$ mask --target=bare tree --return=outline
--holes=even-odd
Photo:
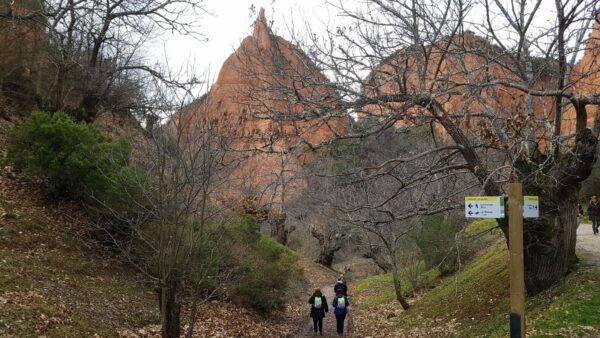
[[[195,118],[207,115],[206,102],[201,101],[189,106],[189,92],[182,93],[178,88],[170,90],[157,83],[154,99],[155,115],[163,118],[163,123],[157,124],[143,140],[137,140],[135,158],[131,173],[119,179],[117,184],[124,187],[123,205],[105,204],[97,211],[107,216],[97,223],[125,259],[139,269],[156,285],[161,315],[163,337],[180,337],[182,294],[192,295],[189,329],[187,335],[191,336],[196,318],[198,301],[210,296],[212,290],[205,285],[218,283],[219,278],[228,275],[226,271],[214,271],[214,260],[219,260],[214,244],[219,242],[218,232],[207,231],[207,223],[218,221],[227,207],[218,201],[216,191],[225,192],[231,169],[237,163],[235,158],[228,153],[228,140],[210,124],[204,124],[200,118],[189,119],[183,112],[187,109],[196,109]],[[115,231],[115,224],[121,232]]]
[[[542,197],[541,219],[525,221],[525,268],[528,294],[533,295],[549,287],[570,271],[575,261],[576,222],[573,211],[580,183],[588,177],[596,157],[598,123],[588,129],[588,112],[600,102],[593,86],[584,90],[577,86],[588,78],[594,79],[598,69],[592,66],[585,71],[574,72],[573,61],[581,52],[598,9],[596,1],[558,1],[553,9],[540,1],[511,1],[506,8],[503,1],[390,1],[370,0],[355,8],[346,8],[343,2],[329,2],[354,22],[347,27],[334,27],[323,37],[316,33],[306,34],[311,41],[299,41],[318,68],[328,74],[330,80],[324,81],[296,73],[297,88],[315,83],[335,89],[338,98],[335,103],[316,100],[303,100],[307,108],[293,116],[282,114],[275,105],[264,118],[302,121],[311,118],[329,122],[350,113],[362,119],[370,116],[382,122],[342,135],[336,135],[336,139],[361,139],[400,126],[427,126],[434,131],[434,142],[426,149],[390,157],[364,171],[367,179],[390,175],[398,192],[378,202],[377,206],[383,208],[417,185],[428,186],[449,177],[460,177],[466,184],[454,186],[455,203],[467,193],[484,193],[488,195],[502,195],[507,181],[513,176],[525,184],[525,193]],[[416,207],[402,216],[392,208],[387,209],[396,220],[414,215],[439,212],[460,206],[447,202]],[[396,168],[431,159],[431,166],[400,176],[391,174]],[[540,13],[557,20],[546,24],[531,24]],[[306,137],[302,140],[315,149],[332,141],[312,143]],[[498,223],[507,238],[507,219],[498,219]],[[569,116],[573,116],[571,129],[561,123]],[[373,209],[374,203],[370,201],[362,208]],[[598,51],[587,50],[594,58]],[[288,93],[295,87],[287,86]]]
[[[144,86],[152,79],[159,79],[169,84],[197,82],[195,79],[183,80],[170,76],[166,68],[147,64],[144,48],[162,32],[176,32],[201,38],[197,17],[206,13],[201,0],[152,0],[148,1],[114,0],[107,1],[87,0],[36,0],[24,7],[18,2],[8,2],[9,10],[0,12],[0,21],[11,21],[21,25],[25,22],[35,22],[46,44],[35,69],[36,87],[34,97],[39,109],[50,111],[66,111],[79,120],[92,121],[100,111],[132,113],[143,112],[146,106]],[[23,41],[31,40],[29,36],[22,36]]]
[[[335,225],[335,218],[330,215],[325,214],[324,217],[317,217],[316,221],[317,223],[309,225],[311,235],[318,241],[320,249],[319,255],[317,259],[318,263],[330,268],[332,267],[336,252],[340,250],[350,234],[346,232],[348,230]],[[330,217],[330,219],[325,219]]]

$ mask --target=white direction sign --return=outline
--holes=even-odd
[[[480,196],[476,197],[465,197],[465,216],[468,218],[504,218],[505,216],[504,197],[500,196]]]
[[[523,196],[524,200],[523,207],[523,217],[526,218],[538,218],[539,216],[539,197],[537,196]]]

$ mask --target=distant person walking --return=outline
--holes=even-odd
[[[310,316],[313,320],[314,333],[317,334],[323,335],[323,318],[325,317],[325,313],[328,312],[328,306],[326,298],[321,292],[321,291],[318,287],[309,299],[308,301],[311,305],[311,309]]]
[[[339,336],[343,336],[344,327],[344,323],[346,316],[348,312],[348,306],[350,305],[346,295],[343,294],[341,290],[338,290],[332,304],[334,308],[334,312],[336,317],[337,328],[337,332]]]
[[[340,275],[335,285],[334,286],[334,292],[337,294],[339,290],[345,296],[347,296],[347,285],[345,280],[344,275]]]
[[[588,207],[588,214],[590,219],[592,223],[593,234],[598,236],[600,221],[600,200],[599,202],[597,196],[593,195],[595,196],[592,196]]]
[[[581,217],[585,216],[584,215],[584,211],[582,206],[580,205],[582,204],[577,204],[576,209],[577,227],[580,225],[581,221]]]

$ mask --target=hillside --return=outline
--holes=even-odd
[[[2,336],[23,337],[39,335],[69,337],[100,335],[107,336],[121,335],[131,337],[158,336],[159,328],[154,294],[134,271],[110,259],[110,253],[87,240],[83,217],[74,206],[64,203],[47,204],[40,191],[42,182],[23,177],[5,168],[0,175],[0,250],[3,258],[0,264],[0,330]],[[356,337],[377,337],[506,336],[508,331],[507,316],[508,298],[507,254],[504,243],[493,246],[455,276],[451,276],[439,281],[431,291],[419,294],[411,299],[412,308],[404,313],[394,299],[391,282],[385,274],[351,283],[354,317],[352,328]],[[580,226],[581,256],[583,260],[578,269],[557,286],[527,301],[528,332],[533,336],[595,336],[600,333],[600,290],[599,252],[588,224]],[[213,301],[204,306],[195,337],[223,335],[267,337],[308,335],[305,300],[311,288],[320,287],[326,291],[337,274],[306,260],[301,260],[310,289],[290,303],[288,310],[267,320],[227,302]],[[326,322],[329,332],[333,331],[333,315]]]
[[[158,321],[154,296],[140,281],[140,276],[110,259],[110,255],[104,249],[84,240],[86,231],[81,225],[81,216],[74,207],[65,204],[45,205],[38,188],[40,183],[15,175],[11,170],[3,169],[0,176],[0,269],[0,331],[2,336],[23,337],[43,335],[69,337],[100,335],[113,336],[122,329],[141,326]]]
[[[504,243],[498,243],[485,250],[481,255],[455,275],[447,277],[435,283],[432,291],[420,292],[411,299],[411,308],[405,313],[389,291],[393,288],[391,281],[386,275],[372,277],[359,281],[355,300],[359,306],[356,317],[358,335],[377,337],[505,337],[509,335],[508,315],[509,309],[508,266],[508,252]],[[597,337],[600,333],[600,290],[596,287],[600,281],[600,244],[596,241],[592,246],[579,246],[581,261],[576,271],[572,273],[561,282],[548,290],[532,298],[527,299],[526,309],[527,329],[528,336],[533,337],[549,336],[558,337]],[[579,228],[580,242],[587,243],[594,239],[587,223]]]
[[[108,1],[105,7],[91,1],[40,4],[39,10],[0,0],[0,69],[0,337],[50,337],[195,338],[204,337],[306,337],[314,335],[308,299],[317,287],[328,298],[329,312],[324,319],[325,337],[336,333],[333,286],[342,271],[349,280],[350,305],[344,331],[347,337],[508,337],[509,333],[508,217],[471,221],[461,212],[467,196],[504,196],[518,181],[524,195],[539,196],[539,217],[523,219],[523,255],[528,295],[524,323],[529,337],[600,337],[600,241],[580,214],[578,203],[600,190],[600,173],[596,168],[600,127],[600,16],[596,8],[600,1],[556,3],[557,27],[514,24],[498,0],[484,7],[495,16],[473,33],[466,23],[479,21],[478,14],[460,1],[439,4],[368,1],[343,15],[354,23],[331,22],[327,29],[309,25],[297,32],[290,20],[290,35],[279,35],[261,7],[249,33],[226,60],[215,79],[191,77],[194,64],[178,75],[167,59],[150,63],[153,46],[144,44],[168,33],[191,33],[198,22],[198,39],[215,40],[203,15],[210,15],[212,5],[202,1]],[[513,0],[513,13],[541,18],[549,17]],[[550,47],[528,43],[533,33],[538,41],[554,40]],[[219,51],[200,47],[197,52],[213,57]],[[518,37],[520,41],[503,44],[499,36]],[[588,218],[600,217],[592,201]],[[475,203],[479,216],[485,206]],[[235,27],[219,19],[219,26]],[[525,25],[540,32],[522,31]]]
[[[156,295],[149,284],[144,283],[144,277],[127,265],[115,260],[115,254],[91,240],[85,216],[76,205],[58,201],[49,201],[44,198],[44,182],[21,175],[6,167],[0,171],[0,298],[0,337],[7,337],[81,337],[85,336],[160,337],[160,324]],[[285,311],[265,317],[225,300],[215,299],[200,305],[194,337],[222,336],[263,337],[295,336],[304,332],[306,317],[306,300],[309,294],[309,288],[334,282],[337,275],[334,271],[323,268],[307,260],[301,260],[300,264],[309,280],[297,287],[307,291],[291,298]]]

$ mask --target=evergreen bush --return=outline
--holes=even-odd
[[[14,166],[38,177],[44,178],[48,180],[50,194],[55,197],[65,198],[77,201],[91,201],[117,195],[119,188],[115,185],[116,181],[124,181],[119,176],[133,173],[133,169],[127,167],[129,161],[130,147],[125,141],[113,141],[88,124],[75,122],[66,114],[59,112],[55,113],[35,112],[26,120],[16,125],[11,133],[7,150],[6,161]]]
[[[425,217],[422,222],[422,225],[416,236],[415,240],[421,251],[427,269],[438,268],[441,275],[447,275],[455,272],[458,268],[457,244],[455,236],[460,230],[463,222],[461,218],[454,214],[438,214]],[[466,250],[466,248],[460,247],[461,251]]]
[[[302,277],[302,271],[298,266],[298,256],[289,249],[270,238],[260,234],[258,226],[252,217],[246,216],[239,221],[226,225],[228,233],[234,240],[222,240],[223,244],[229,246],[231,264],[239,267],[233,287],[233,298],[240,303],[254,309],[260,313],[265,314],[284,309],[291,286]]]

